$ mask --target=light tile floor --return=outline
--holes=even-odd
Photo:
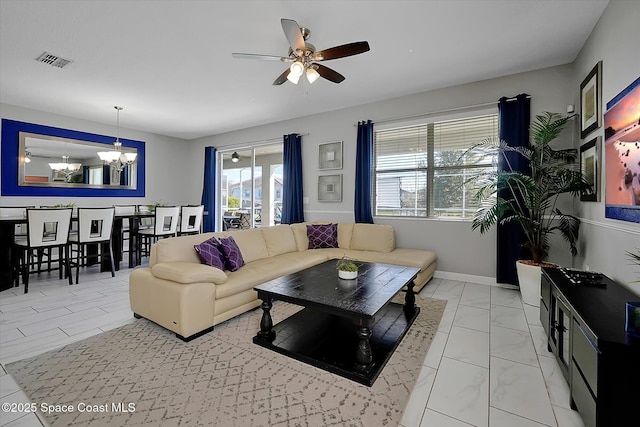
[[[546,337],[539,321],[537,308],[522,304],[518,290],[435,278],[421,292],[422,296],[449,300],[439,328],[424,361],[422,369],[401,423],[402,427],[541,427],[584,427],[578,415],[569,408],[569,389],[553,356],[546,348]],[[88,269],[81,273],[80,284],[71,286],[54,278],[32,276],[29,293],[25,295],[22,287],[0,292],[0,395],[2,402],[30,402],[4,368],[5,364],[45,352],[134,321],[128,299],[128,278],[131,270],[120,270],[113,279],[110,274]],[[37,415],[3,412],[0,416],[0,426],[47,426]]]

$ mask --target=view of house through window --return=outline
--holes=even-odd
[[[282,159],[282,143],[263,145],[235,151],[227,151],[221,152],[222,166],[220,188],[221,199],[220,204],[221,229],[247,228],[279,224],[282,210],[282,188],[283,182]]]
[[[400,127],[389,127],[374,130],[374,181],[375,215],[383,216],[437,217],[470,218],[477,209],[478,205],[474,197],[475,189],[467,180],[473,175],[495,169],[493,156],[475,151],[467,151],[474,145],[490,137],[498,138],[498,116],[496,111],[491,113],[447,120],[432,118],[423,124]]]

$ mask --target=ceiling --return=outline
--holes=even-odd
[[[1,0],[0,5],[0,102],[97,122],[116,125],[115,104],[125,107],[119,118],[121,127],[187,139],[191,139],[440,88],[573,62],[609,0],[553,0],[308,1],[123,1]],[[288,46],[279,19],[290,18],[312,31],[309,40],[319,50],[355,41],[368,40],[371,52],[322,63],[347,77],[340,85],[321,79],[311,85],[302,79],[297,86],[286,81],[281,87],[271,84],[286,67],[285,63],[231,58],[232,52],[287,56]],[[44,51],[74,61],[63,69],[35,61]]]

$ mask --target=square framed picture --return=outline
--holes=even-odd
[[[342,174],[337,174],[335,175],[322,175],[318,177],[318,201],[323,202],[342,202]]]
[[[602,70],[602,61],[599,61],[580,85],[580,110],[581,132],[581,138],[583,139],[592,132],[600,127],[602,123]]]
[[[600,187],[600,171],[601,167],[600,163],[601,151],[601,137],[599,136],[580,146],[580,166],[583,175],[592,187],[591,191],[581,193],[580,198],[581,201],[600,201],[600,196],[601,192]]]
[[[337,142],[325,143],[319,145],[319,162],[318,166],[319,170],[342,169],[343,165],[343,161],[342,140]]]

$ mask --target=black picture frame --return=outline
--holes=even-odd
[[[584,139],[592,132],[597,129],[602,125],[602,61],[599,61],[590,72],[580,85],[580,108],[581,138]]]
[[[600,175],[601,165],[601,137],[599,136],[580,146],[580,170],[587,181],[591,184],[592,190],[581,192],[580,199],[582,201],[591,201],[596,202],[600,201],[601,187]]]

